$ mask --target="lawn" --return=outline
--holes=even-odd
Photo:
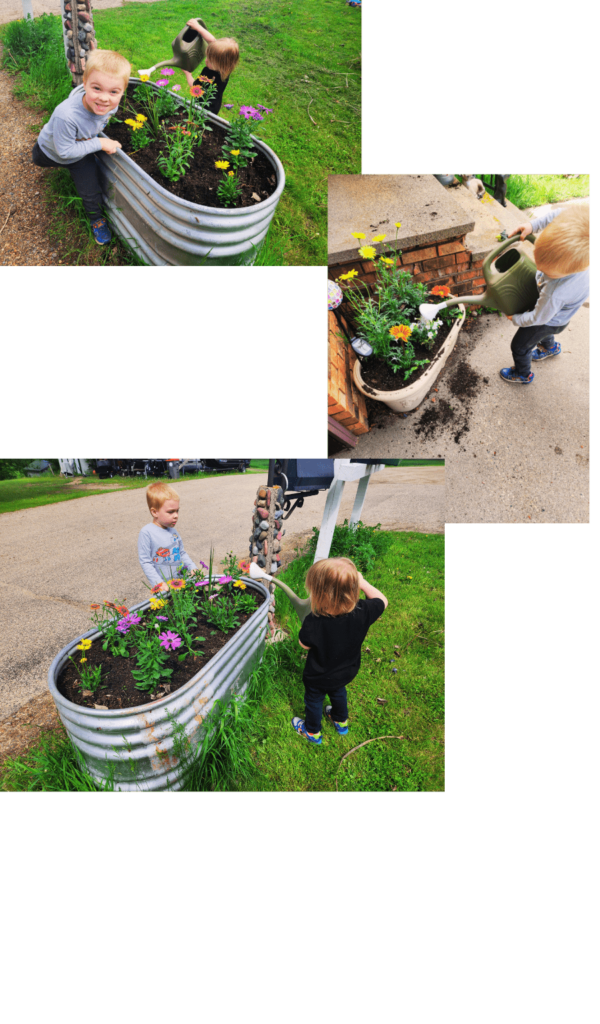
[[[22,477],[14,479],[0,480],[0,514],[103,493],[132,489],[145,488],[158,480],[166,481],[166,477],[158,478],[144,477],[114,478],[105,482],[98,480],[91,476],[76,480],[85,480],[85,486],[79,486],[76,482],[47,473],[35,478]],[[173,485],[191,480],[227,475],[231,473],[203,472],[194,474],[185,474]],[[252,460],[248,472],[253,473],[265,473],[268,469],[268,460]]]
[[[216,0],[202,17],[214,36],[234,36],[240,44],[240,63],[232,75],[223,100],[236,106],[262,104],[274,110],[256,132],[282,159],[287,180],[260,263],[283,265],[326,265],[327,209],[327,175],[360,173],[360,71],[361,13],[338,0],[304,0],[303,4],[264,0],[249,5],[245,0]],[[118,50],[132,62],[133,73],[171,56],[171,43],[193,13],[185,0],[167,0],[150,5],[129,3],[125,7],[93,12],[99,47]],[[4,64],[7,70],[20,71],[14,94],[47,112],[41,124],[32,126],[36,133],[55,107],[71,92],[62,49],[60,18],[45,15],[36,21],[36,30],[45,34],[44,46],[35,52],[16,45],[25,32],[20,21],[0,28],[5,45]],[[52,229],[60,239],[72,238],[66,263],[134,263],[136,258],[117,242],[102,253],[90,238],[83,209],[66,170],[47,173],[47,199],[52,215]],[[177,70],[170,83],[182,85],[181,96],[188,93],[183,73]],[[223,107],[220,116],[230,116]]]
[[[589,175],[579,175],[578,177],[566,178],[562,175],[512,175],[508,178],[507,187],[507,199],[520,209],[526,209],[555,203],[574,198],[585,197],[589,195]],[[489,193],[493,194],[493,189],[487,185]],[[488,176],[483,176],[484,183]]]
[[[267,646],[263,662],[244,700],[235,699],[211,717],[214,727],[189,775],[188,790],[268,791],[442,791],[444,787],[444,543],[443,535],[393,532],[361,526],[355,534],[346,527],[336,527],[331,554],[349,553],[366,577],[389,598],[389,607],[369,632],[363,651],[361,671],[349,687],[350,733],[340,738],[329,724],[322,724],[323,745],[311,746],[291,729],[291,717],[304,714],[302,675],[304,654],[297,641],[300,624],[284,594],[276,590],[277,619],[291,635],[284,641]],[[0,781],[5,789],[41,789],[74,790],[91,788],[90,780],[78,766],[67,737],[46,736],[27,756],[6,763],[0,771]],[[312,560],[318,534],[315,530],[310,550],[299,554],[280,577],[304,597],[303,580]]]

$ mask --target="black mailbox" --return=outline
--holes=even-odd
[[[278,484],[283,487],[285,491],[294,491],[298,492],[322,490],[330,488],[334,475],[334,461],[330,459],[290,459],[286,460],[279,460],[275,468],[274,483]]]

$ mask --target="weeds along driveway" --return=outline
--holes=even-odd
[[[149,520],[144,489],[92,496],[1,515],[0,552],[2,601],[0,611],[0,720],[11,714],[28,700],[45,690],[47,670],[56,653],[71,639],[89,628],[89,606],[92,601],[119,600],[130,606],[148,597],[137,555],[137,539],[140,528]],[[253,474],[175,483],[181,499],[179,527],[186,549],[196,564],[202,559],[207,563],[211,542],[215,549],[216,565],[230,549],[240,558],[247,556],[253,504],[258,486],[266,482],[266,475]],[[444,469],[438,467],[389,468],[371,478],[361,518],[368,526],[381,522],[386,529],[442,532],[444,528]],[[303,509],[296,509],[287,523],[281,552],[289,558],[316,526],[320,526],[326,491],[305,501]],[[357,483],[346,484],[338,522],[351,514]]]

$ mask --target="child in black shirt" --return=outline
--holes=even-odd
[[[297,733],[313,743],[322,744],[320,728],[324,696],[328,694],[332,703],[326,707],[325,714],[340,735],[348,734],[348,712],[346,686],[359,672],[361,660],[361,648],[369,628],[381,615],[389,602],[380,591],[366,582],[352,561],[346,558],[332,558],[319,561],[312,566],[306,577],[306,586],[311,599],[311,612],[305,619],[299,634],[299,644],[309,651],[303,675],[305,690],[305,720],[294,716],[292,724]],[[361,589],[367,600],[359,600]]]
[[[218,114],[222,104],[223,94],[228,82],[231,73],[239,63],[239,47],[236,41],[231,38],[217,39],[209,32],[195,19],[190,19],[186,24],[199,33],[207,43],[206,66],[202,69],[201,76],[195,79],[189,71],[183,71],[189,86],[202,85],[202,78],[214,81],[217,86],[217,91],[207,108],[212,114]]]

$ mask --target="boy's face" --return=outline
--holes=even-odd
[[[101,115],[116,107],[120,101],[124,91],[123,83],[121,79],[93,70],[84,84],[83,106],[90,112],[96,115]]]
[[[170,499],[165,501],[158,511],[154,508],[150,509],[154,522],[164,528],[176,526],[179,514],[179,501]]]

